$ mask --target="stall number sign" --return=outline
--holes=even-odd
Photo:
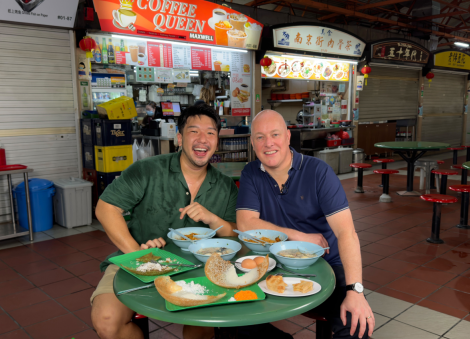
[[[417,63],[426,64],[429,58],[429,52],[417,45],[406,42],[388,42],[386,43],[380,43],[373,46],[372,58],[388,60]]]
[[[434,65],[439,67],[452,68],[459,69],[470,70],[470,55],[461,52],[453,51],[447,51],[445,52],[438,53],[434,55]]]

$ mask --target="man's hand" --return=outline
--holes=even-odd
[[[160,237],[160,238],[147,241],[147,243],[143,244],[141,244],[140,249],[142,250],[152,248],[161,248],[165,246],[166,244],[165,240],[164,239]]]
[[[302,241],[304,241],[316,244],[322,247],[323,248],[325,248],[329,246],[327,241],[321,233],[317,233],[307,234],[303,233],[302,236]],[[326,250],[326,254],[329,254],[329,250]]]
[[[368,323],[369,328],[368,337],[372,336],[375,325],[375,318],[373,313],[367,301],[362,293],[358,293],[354,291],[348,291],[347,295],[342,304],[340,308],[340,316],[344,326],[347,322],[346,312],[351,312],[351,326],[350,335],[353,336],[356,331],[358,321],[360,323],[359,338],[362,338],[365,332]]]
[[[180,208],[179,211],[181,212],[180,219],[184,219],[182,218],[187,214],[193,221],[197,222],[201,221],[205,224],[209,225],[213,222],[216,221],[216,215],[210,212],[204,207],[198,203],[194,202],[184,208]]]

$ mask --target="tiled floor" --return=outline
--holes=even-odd
[[[465,339],[469,337],[470,325],[470,231],[454,228],[459,220],[460,203],[443,206],[441,238],[446,242],[442,245],[430,245],[425,240],[430,234],[432,204],[423,201],[416,197],[400,197],[394,193],[405,188],[406,181],[404,172],[391,176],[391,195],[394,201],[387,204],[377,202],[382,189],[378,187],[380,176],[369,172],[364,177],[365,194],[353,194],[356,183],[355,174],[340,175],[343,186],[347,194],[361,245],[367,298],[374,311],[377,325],[373,338],[430,338]],[[89,298],[101,277],[99,261],[116,249],[96,221],[90,226],[68,229],[57,226],[48,231],[35,234],[35,242],[31,244],[26,237],[15,240],[0,241],[0,339],[21,338],[42,338],[47,339],[62,338],[89,339],[98,338],[91,325]],[[301,316],[273,323],[296,338],[314,338],[315,324],[311,319]],[[151,338],[182,338],[182,325],[152,320],[150,324]],[[398,162],[388,167],[404,169],[404,162]],[[450,168],[450,158],[446,162],[441,168]],[[415,177],[415,189],[418,189],[419,178]],[[453,180],[448,183],[458,183]]]

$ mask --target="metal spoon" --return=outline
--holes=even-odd
[[[152,282],[151,284],[143,286],[130,289],[118,292],[119,293],[116,293],[117,296],[122,295],[133,291],[149,288],[153,286],[155,286]]]
[[[242,235],[247,238],[256,241],[258,243],[263,245],[264,246],[268,245],[267,243],[248,234],[247,233],[236,230],[232,230],[236,233]]]
[[[315,254],[323,250],[325,250],[325,251],[331,248],[329,247],[322,248],[316,251],[314,251],[312,252],[307,250],[302,247],[298,247],[298,250],[303,254],[311,254],[309,255]]]
[[[297,276],[310,277],[316,277],[316,275],[314,274],[302,274],[291,271],[283,267],[281,263],[277,262],[276,267],[284,271]]]
[[[173,232],[183,238],[193,243],[195,243],[195,242],[181,233],[171,228],[168,229]]]
[[[215,230],[212,231],[204,235],[195,235],[196,238],[202,239],[207,238],[213,236],[211,235],[216,233],[216,231],[217,231],[223,227],[225,226],[223,225],[221,226]]]

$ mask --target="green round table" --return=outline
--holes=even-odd
[[[297,271],[301,273],[317,274],[315,278],[309,278],[321,285],[321,291],[314,295],[303,297],[278,297],[266,293],[266,300],[234,304],[221,305],[170,312],[166,310],[165,301],[159,294],[155,288],[144,289],[118,296],[119,300],[127,306],[138,313],[154,319],[174,323],[199,326],[218,327],[234,327],[268,323],[292,317],[308,311],[323,303],[332,293],[335,287],[335,276],[331,266],[321,257],[315,264],[306,269]],[[143,285],[145,284],[123,270],[118,270],[114,280],[114,293]],[[204,267],[171,276],[174,281],[205,276]],[[200,263],[191,253],[183,251],[171,242],[164,249],[180,256],[194,263]],[[246,255],[254,255],[244,244],[233,260]],[[279,273],[286,273],[276,268],[272,271],[267,273],[260,281],[264,280],[268,274]],[[227,239],[238,240],[234,236]],[[285,276],[295,276],[287,274]]]
[[[420,158],[428,151],[434,151],[450,147],[450,144],[437,142],[413,141],[401,141],[399,142],[385,142],[377,143],[373,146],[380,148],[385,148],[395,150],[393,151],[397,153],[408,163],[407,170],[407,187],[406,191],[400,191],[396,194],[402,195],[406,195],[411,196],[416,195],[420,196],[422,194],[413,190],[414,168],[414,163]]]

